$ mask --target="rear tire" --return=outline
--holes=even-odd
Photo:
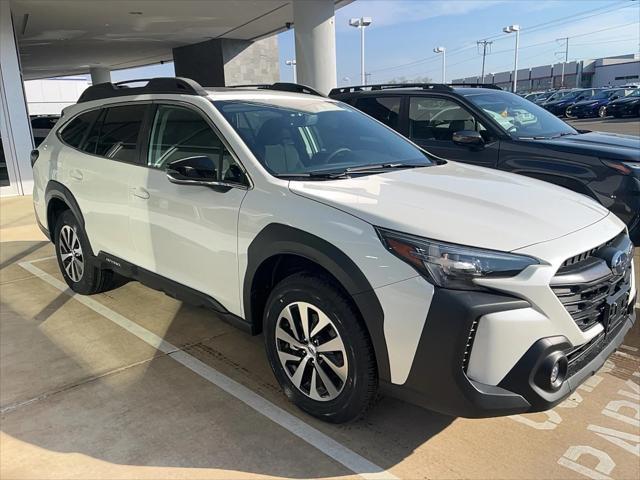
[[[328,422],[341,423],[357,419],[364,415],[376,398],[378,379],[375,357],[370,338],[348,296],[329,278],[308,273],[296,273],[282,280],[273,290],[267,302],[264,321],[264,333],[267,355],[273,371],[287,398],[305,412]]]
[[[86,295],[99,293],[113,287],[115,275],[112,271],[101,268],[100,262],[93,255],[84,229],[70,210],[66,210],[58,218],[54,232],[54,241],[59,268],[68,286],[75,292]]]

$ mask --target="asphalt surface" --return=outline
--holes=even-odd
[[[640,136],[640,118],[621,118],[619,119],[611,117],[603,119],[597,119],[593,118],[583,119],[571,119],[567,121],[575,128],[583,130],[601,131]]]
[[[480,420],[459,419],[440,415],[391,399],[382,399],[364,420],[345,425],[327,425],[303,414],[286,402],[267,364],[261,336],[251,337],[222,322],[208,311],[183,304],[134,282],[98,296],[73,296],[62,281],[52,248],[35,226],[30,196],[0,199],[0,479],[257,478],[432,478],[517,479],[640,478],[638,447],[640,431],[640,326],[637,322],[620,349],[597,375],[593,376],[564,403],[546,413]]]

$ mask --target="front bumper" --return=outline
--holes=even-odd
[[[598,115],[598,111],[600,107],[597,103],[592,105],[574,105],[566,109],[566,114],[571,117],[579,117],[577,118],[586,117],[594,117]]]
[[[554,115],[561,117],[565,115],[566,110],[568,106],[567,104],[562,104],[560,105],[545,105],[544,108]]]
[[[459,291],[436,288],[411,370],[404,385],[384,384],[383,389],[389,394],[431,410],[450,415],[473,418],[491,417],[546,410],[561,402],[577,388],[585,379],[599,370],[609,356],[620,345],[634,321],[632,314],[627,314],[612,331],[597,336],[578,350],[563,336],[539,338],[520,358],[497,386],[475,381],[469,377],[466,370],[478,323],[486,316],[498,313],[505,315],[528,308],[529,304],[524,300],[496,293]],[[539,381],[547,367],[545,360],[555,351],[571,356],[567,377],[558,390],[546,389]]]
[[[637,103],[625,103],[616,105],[612,104],[608,105],[606,111],[607,115],[616,116],[637,115],[640,110],[640,105]]]

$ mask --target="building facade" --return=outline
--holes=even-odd
[[[631,83],[640,83],[640,54],[629,54],[620,56],[558,63],[517,70],[517,92],[522,93],[544,90],[554,88],[567,88],[619,86]],[[451,83],[481,83],[494,84],[506,90],[512,90],[512,71],[487,74],[482,81],[479,76],[454,79]]]

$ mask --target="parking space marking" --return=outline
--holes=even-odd
[[[396,476],[376,465],[345,446],[239,383],[173,345],[152,332],[89,297],[76,294],[65,283],[36,267],[29,261],[18,263],[21,267],[94,311],[170,357],[203,378],[244,403],[253,409],[327,455],[361,477],[367,479],[397,479]]]
[[[57,255],[51,255],[53,256],[50,256],[39,258],[24,262],[22,263],[35,263],[58,258],[55,256]]]

